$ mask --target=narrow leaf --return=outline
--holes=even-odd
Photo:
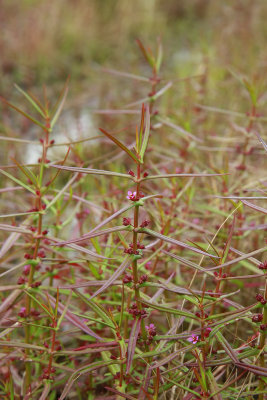
[[[19,300],[20,297],[22,296],[23,292],[21,289],[16,289],[18,290],[13,290],[9,296],[5,298],[0,305],[0,315],[5,314],[8,309]]]
[[[147,105],[146,110],[146,118],[145,129],[144,136],[141,148],[140,155],[141,163],[143,163],[143,161],[146,149],[147,148],[150,131],[150,115],[149,108]]]
[[[35,124],[39,126],[44,130],[47,128],[41,123],[37,120],[28,114],[11,103],[6,100],[2,97],[0,97],[1,100],[10,107],[12,108],[31,121]]]
[[[81,298],[81,300],[87,304],[92,310],[110,326],[111,323],[113,327],[114,329],[115,327],[114,323],[112,320],[108,315],[105,310],[101,305],[99,305],[94,301],[88,298],[83,294],[79,291],[74,289],[75,290],[73,290],[76,295]],[[101,281],[98,282],[101,283]]]
[[[163,57],[163,49],[162,44],[160,38],[158,41],[157,51],[157,55],[155,68],[157,73],[159,73]]]
[[[113,361],[102,362],[104,361],[97,361],[86,366],[77,369],[70,377],[59,399],[57,400],[61,400],[65,399],[71,388],[76,380],[81,376],[89,373],[100,368],[103,368],[111,365],[116,364],[116,362],[112,360]]]
[[[164,125],[169,127],[175,130],[180,133],[184,136],[188,138],[192,139],[198,142],[202,142],[204,141],[191,133],[187,131],[183,128],[174,123],[164,119],[158,116],[157,117],[156,119]]]
[[[53,319],[53,315],[47,306],[39,301],[32,293],[26,290],[25,289],[25,293],[34,300],[34,302],[38,304],[44,311],[47,315],[48,314],[51,319]]]
[[[165,288],[160,288],[153,296],[151,299],[152,303],[153,302],[163,293],[164,289]],[[174,275],[174,271],[168,278],[167,280],[162,283],[163,286],[165,284],[168,285],[175,274]]]
[[[243,260],[248,259],[253,256],[264,252],[267,251],[267,246],[261,248],[251,252],[243,255],[233,260],[231,260],[225,263],[215,267],[208,268],[206,269],[207,271],[216,270],[226,266],[228,266]],[[212,257],[214,257],[213,255]]]
[[[61,196],[64,195],[67,190],[75,181],[78,175],[78,173],[77,173],[73,175],[73,176],[67,183],[57,194],[52,200],[51,202],[47,204],[46,209],[47,210],[52,207]]]
[[[106,131],[100,128],[99,128],[102,133],[103,133],[119,147],[124,151],[138,164],[140,164],[140,161],[135,154],[131,152],[128,148],[117,139]]]
[[[244,369],[254,373],[254,374],[267,377],[267,368],[261,367],[254,365],[249,364],[247,363],[240,362],[236,363],[236,366]]]
[[[172,178],[178,177],[176,178],[183,177],[206,177],[221,176],[230,175],[227,173],[221,173],[223,174],[217,173],[213,174],[205,173],[200,173],[190,174],[183,173],[179,174],[170,174],[152,175],[145,178],[142,178],[142,181],[145,181],[153,179]]]
[[[56,165],[53,164],[49,166],[64,170],[66,170],[74,172],[89,174],[95,175],[114,176],[121,177],[133,180],[133,179],[130,175],[126,174],[109,171],[101,170],[86,168],[70,167],[66,166]]]
[[[11,159],[18,167],[22,172],[30,181],[34,182],[36,186],[38,186],[38,182],[37,178],[31,170],[25,166],[24,166],[17,162],[17,160],[11,157]]]
[[[23,139],[12,137],[4,136],[0,136],[0,140],[7,141],[15,142],[20,143],[31,144],[36,145],[40,145],[42,144],[38,141],[35,141]]]
[[[99,254],[95,253],[92,251],[81,246],[75,245],[77,244],[73,244],[69,243],[71,244],[66,244],[65,246],[73,249],[87,254],[93,257],[103,259],[110,259],[106,257]],[[57,241],[59,246],[61,245],[59,240],[55,238],[53,238],[53,241]]]
[[[144,103],[154,101],[159,97],[165,93],[173,84],[172,82],[168,82],[166,85],[152,96],[150,96],[143,98],[139,100],[126,105],[125,108],[131,107]]]
[[[194,269],[198,270],[211,276],[214,276],[213,273],[212,273],[208,271],[204,268],[199,265],[188,260],[184,258],[177,255],[171,253],[165,250],[162,250],[163,253],[169,256],[178,261],[180,261],[181,264],[184,264],[189,266],[193,268]]]
[[[31,231],[21,227],[11,226],[13,225],[0,224],[0,230],[2,230],[12,232],[23,233],[32,234],[32,232]]]
[[[0,344],[2,346],[12,347],[21,348],[26,348],[36,350],[40,350],[45,351],[48,350],[44,347],[30,344],[21,342],[22,341],[13,341],[7,340],[9,341],[2,341],[1,339]]]
[[[31,96],[16,84],[14,85],[18,91],[26,97],[26,98],[43,118],[46,118],[46,116],[44,112],[34,100]]]
[[[239,362],[237,356],[235,352],[232,348],[229,343],[223,335],[219,332],[218,331],[215,335],[218,340],[227,353],[234,363],[238,363]]]
[[[112,220],[114,219],[125,212],[126,211],[134,207],[136,205],[133,203],[117,211],[113,214],[100,223],[88,233],[89,235],[96,231],[100,228],[108,223]],[[144,200],[144,199],[145,198],[141,199]]]
[[[136,398],[128,394],[123,393],[119,391],[116,389],[106,386],[105,389],[114,393],[119,396],[116,397],[116,400],[118,397],[118,400],[119,400],[120,397],[122,397],[129,400],[136,400]]]
[[[266,152],[267,150],[267,144],[266,143],[259,134],[258,132],[255,132],[258,138],[265,150]]]
[[[17,217],[29,215],[41,214],[45,214],[41,211],[36,211],[32,212],[16,213],[8,214],[4,214],[0,215],[0,218],[4,218]]]
[[[250,202],[246,200],[242,200],[242,203],[253,209],[262,213],[267,214],[267,209],[263,208],[264,207],[257,206]]]
[[[137,143],[138,155],[140,150],[140,149],[139,145],[140,147],[142,143],[143,132],[144,128],[144,122],[145,110],[145,106],[143,102],[142,106],[141,115],[141,120],[140,124],[139,135],[138,134],[138,130],[137,132],[137,136],[139,136],[138,139]]]
[[[104,68],[102,68],[102,71],[107,72],[111,74],[116,75],[123,77],[132,79],[142,81],[149,82],[149,78],[148,78],[141,76],[129,73],[116,70],[112,69]]]
[[[198,319],[194,314],[181,310],[179,310],[156,304],[146,301],[142,299],[141,302],[142,303],[153,309],[164,312],[176,315],[181,315],[189,318],[192,319],[198,320]]]
[[[34,194],[35,194],[35,193],[34,189],[33,189],[27,185],[23,182],[13,176],[7,172],[1,169],[0,168],[0,173],[4,175],[12,180],[29,191]]]
[[[74,315],[71,311],[67,310],[63,304],[59,302],[58,305],[58,311],[61,315],[64,311],[65,312],[65,316],[67,320],[80,329],[85,332],[89,335],[100,341],[103,341],[103,338],[102,338],[91,330],[81,319]],[[48,295],[48,296],[54,307],[56,303],[56,302],[54,298],[49,294]]]
[[[137,318],[134,322],[133,326],[132,324],[131,332],[128,345],[127,355],[126,374],[129,374],[131,369],[133,357],[135,352],[136,345],[141,324],[141,318]]]
[[[46,400],[48,399],[48,395],[50,391],[51,387],[50,383],[45,383],[43,391],[39,399],[40,400]]]
[[[59,286],[59,289],[76,289],[84,287],[93,287],[102,286],[105,282],[106,284],[106,280],[97,280],[99,281],[94,281],[82,282],[75,284],[69,285]],[[113,285],[118,285],[122,284],[121,281],[118,280],[113,282]]]
[[[144,373],[144,378],[142,383],[141,390],[139,393],[138,400],[144,400],[146,398],[146,394],[148,391],[149,384],[151,377],[152,370],[151,369],[148,364],[146,367],[145,375]]]
[[[8,251],[17,241],[21,234],[22,233],[14,232],[3,242],[0,252],[0,260]]]
[[[58,117],[59,117],[64,105],[66,97],[67,97],[68,91],[68,87],[65,87],[65,88],[64,92],[63,97],[54,115],[51,121],[51,127],[52,129],[57,121]]]
[[[129,257],[126,257],[122,264],[118,267],[113,275],[93,294],[90,299],[94,298],[108,288],[124,271],[128,266],[130,264],[131,260]]]
[[[190,246],[184,243],[168,237],[164,235],[158,233],[146,228],[142,228],[137,231],[146,233],[151,236],[156,237],[164,241],[187,249],[200,254],[211,257],[215,258],[219,258],[206,252]]]
[[[71,291],[67,299],[64,310],[63,311],[61,314],[61,315],[57,322],[57,328],[59,328],[64,318],[70,303],[71,299]],[[57,315],[57,311],[55,314]],[[56,289],[59,290],[59,288]]]
[[[174,352],[173,352],[161,360],[152,364],[150,368],[153,369],[158,368],[162,366],[176,358],[178,354],[183,353],[188,353],[190,350],[191,349],[195,347],[196,346],[190,345],[189,346],[183,347],[178,350]],[[187,337],[191,336],[188,333]]]
[[[155,64],[155,60],[152,54],[145,48],[140,40],[141,39],[136,39],[136,41],[139,47],[145,58],[152,68],[153,68]]]
[[[123,231],[127,230],[126,226],[117,226],[117,227],[105,229],[105,230],[95,232],[86,234],[78,238],[67,241],[63,241],[56,244],[52,244],[52,246],[65,245],[65,244],[74,243],[84,242],[84,241],[89,239],[92,238],[101,236],[106,234],[110,234],[110,233]],[[0,225],[0,231],[1,229],[1,223]]]
[[[233,234],[234,232],[235,221],[236,215],[234,215],[233,221],[231,225],[230,231],[229,231],[226,244],[224,249],[223,254],[221,261],[222,265],[224,263],[227,258],[229,251]]]

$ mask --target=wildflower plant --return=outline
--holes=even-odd
[[[160,399],[166,398],[197,399],[250,398],[256,394],[260,400],[264,399],[267,370],[265,365],[267,314],[267,289],[260,283],[259,291],[242,303],[243,282],[254,280],[266,283],[266,260],[257,259],[267,250],[261,234],[252,241],[256,247],[243,248],[241,239],[246,233],[243,226],[246,210],[264,214],[267,210],[250,202],[245,197],[228,193],[237,183],[231,181],[231,168],[227,164],[225,169],[215,165],[213,159],[206,157],[197,162],[198,146],[203,146],[204,138],[199,138],[177,125],[173,114],[161,116],[159,99],[169,92],[174,82],[162,82],[160,75],[163,51],[159,40],[155,54],[137,41],[151,73],[149,78],[123,74],[131,79],[145,81],[149,86],[147,97],[128,103],[127,108],[137,107],[139,121],[133,134],[131,130],[123,141],[106,126],[100,129],[101,144],[96,150],[101,153],[84,157],[83,148],[91,138],[61,144],[51,139],[51,134],[63,108],[68,89],[66,85],[55,105],[51,107],[45,93],[43,103],[19,88],[39,117],[34,117],[6,100],[4,104],[25,117],[41,130],[39,141],[41,156],[37,164],[30,165],[13,157],[12,172],[7,172],[10,165],[2,166],[0,172],[6,185],[1,191],[5,194],[16,193],[0,217],[9,222],[0,225],[3,236],[0,254],[4,266],[1,279],[11,279],[1,285],[2,301],[0,308],[2,330],[0,334],[1,352],[6,367],[1,380],[1,396],[5,398],[44,399],[66,398],[95,399],[99,398]],[[66,148],[64,159],[49,159],[50,148],[60,144]],[[106,145],[117,151],[115,161],[109,160]],[[177,136],[167,135],[166,130],[170,128],[179,133],[182,146],[177,144]],[[7,135],[2,141],[20,144],[21,139]],[[198,185],[205,188],[205,200],[197,195]],[[256,136],[261,151],[267,148],[264,140]],[[186,163],[193,153],[194,163]],[[247,173],[239,168],[241,174]]]

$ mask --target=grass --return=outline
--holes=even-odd
[[[64,126],[62,122],[72,103],[72,83],[67,81],[55,98],[53,88],[27,92],[19,86],[13,101],[2,97],[3,115],[1,182],[1,284],[0,288],[1,398],[6,399],[184,399],[265,399],[267,378],[266,355],[267,301],[265,217],[266,183],[265,89],[263,72],[246,74],[245,68],[240,72],[233,61],[231,66],[214,68],[204,59],[201,70],[168,78],[170,68],[165,48],[159,39],[153,41],[151,50],[142,40],[137,40],[139,67],[123,69],[106,68],[99,89],[101,107],[90,110],[96,132],[80,132],[80,139],[58,142],[56,132]],[[27,163],[25,156],[34,142],[39,145],[39,160],[34,164]],[[245,10],[241,9],[242,18],[249,18]],[[210,11],[219,10],[214,5],[205,12]],[[64,156],[55,150],[64,148]],[[249,66],[256,66],[253,56]],[[31,128],[31,136],[23,134]],[[227,14],[227,6],[220,8]]]

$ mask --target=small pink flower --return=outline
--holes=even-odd
[[[149,261],[145,264],[145,268],[148,270],[151,270],[152,266],[151,268],[152,265],[152,263],[153,262]]]
[[[134,192],[128,191],[127,199],[134,201],[136,200],[136,192]]]
[[[146,330],[147,330],[150,337],[152,337],[156,335],[156,328],[154,324],[152,323],[147,326],[145,326]]]
[[[145,326],[146,330],[155,329],[155,326],[152,322],[149,326]]]
[[[21,307],[21,308],[18,314],[20,317],[25,318],[26,316],[26,308],[25,307]]]
[[[192,334],[187,340],[192,343],[195,344],[198,342],[199,338],[198,336]]]

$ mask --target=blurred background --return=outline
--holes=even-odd
[[[0,84],[0,94],[7,99],[29,110],[28,104],[14,87],[14,82],[39,98],[43,97],[43,89],[45,85],[49,100],[54,104],[69,75],[69,92],[60,123],[60,131],[73,139],[89,133],[95,135],[99,126],[119,129],[112,115],[92,115],[92,111],[106,109],[123,109],[127,104],[146,97],[150,90],[150,82],[131,79],[106,71],[111,69],[150,78],[152,73],[135,40],[139,39],[155,53],[159,37],[163,47],[163,61],[160,75],[162,88],[169,80],[173,82],[172,90],[160,99],[160,111],[175,119],[183,128],[205,137],[207,130],[211,135],[225,132],[225,119],[221,120],[219,114],[198,115],[196,105],[200,104],[243,113],[251,112],[250,93],[244,82],[246,78],[257,95],[257,113],[264,113],[266,101],[267,33],[267,0],[179,0],[169,0],[164,2],[159,0],[19,0],[0,0],[1,7],[0,64],[1,75]],[[7,135],[14,136],[10,129],[18,128],[16,112],[6,108],[1,126]],[[32,139],[35,133],[28,130],[33,125],[24,118],[18,117],[20,133],[27,133]],[[119,117],[119,126],[136,126],[139,116],[133,121],[123,115]],[[27,155],[28,162],[37,161]]]
[[[71,89],[76,92],[95,91],[95,73],[99,67],[104,66],[121,69],[129,72],[140,73],[142,68],[141,58],[135,41],[138,37],[148,46],[155,47],[157,37],[161,37],[164,49],[164,72],[172,78],[198,74],[208,67],[214,78],[220,82],[229,65],[243,73],[251,75],[261,74],[266,69],[267,5],[266,0],[224,0],[169,0],[164,2],[159,0],[137,0],[133,1],[113,0],[1,0],[0,22],[1,26],[0,47],[1,93],[6,94],[11,92],[13,81],[25,88],[46,84],[51,87],[65,81],[67,76],[71,75]],[[98,79],[102,80],[102,74],[98,72]]]

